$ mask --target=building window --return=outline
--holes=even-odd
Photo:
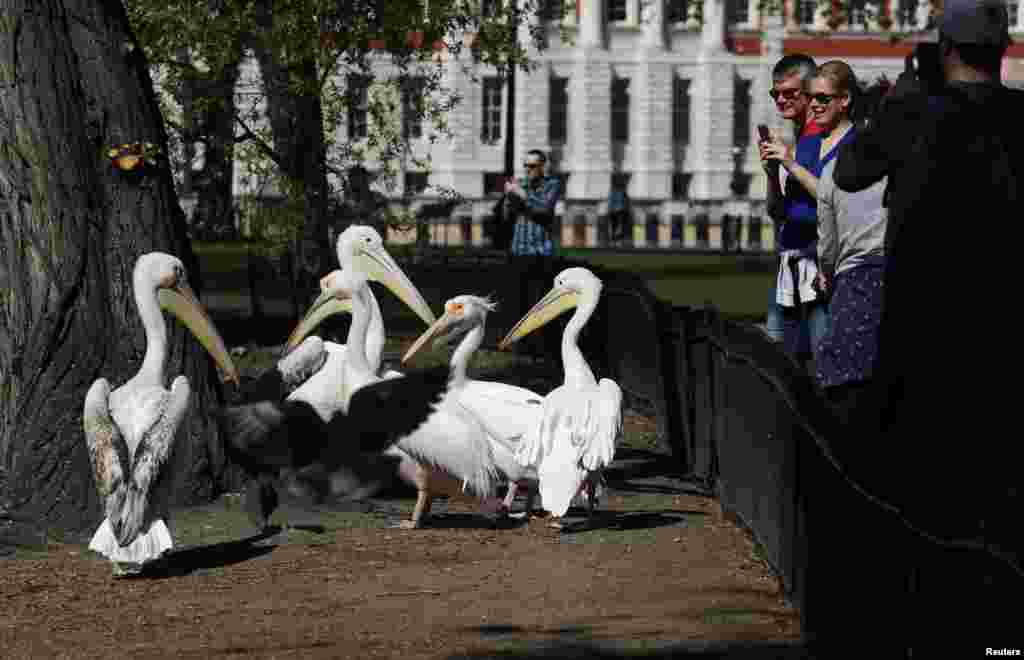
[[[503,194],[503,185],[506,179],[504,172],[485,172],[483,175],[483,186],[485,195],[496,194]]]
[[[812,26],[815,22],[815,17],[817,5],[817,0],[797,0],[796,6],[794,12],[794,18],[799,25],[806,26]]]
[[[550,77],[549,111],[549,144],[565,144],[567,140],[568,118],[568,106],[569,102],[568,89],[569,78],[565,77]]]
[[[749,24],[750,20],[749,9],[749,0],[728,0],[726,11],[729,24],[742,25]]]
[[[673,118],[672,131],[673,143],[678,146],[683,146],[689,144],[690,134],[690,80],[675,76],[673,83]]]
[[[672,177],[672,198],[678,200],[687,199],[689,194],[689,187],[692,177],[692,173],[680,172],[675,172]]]
[[[503,84],[501,79],[497,77],[487,77],[483,79],[482,125],[481,140],[486,144],[493,144],[501,140],[501,124],[503,99],[502,94]]]
[[[867,5],[867,0],[849,0],[849,14],[847,20],[848,27],[854,27],[867,30],[869,27],[868,22],[870,15]]]
[[[428,174],[424,172],[408,171],[404,173],[404,186],[407,195],[420,195],[425,191],[428,185]]]
[[[350,95],[350,105],[348,111],[348,134],[350,139],[362,139],[368,137],[368,92],[370,81],[369,77],[358,75],[350,75],[347,79]]]
[[[606,14],[608,22],[622,22],[627,20],[627,0],[606,0]]]
[[[734,146],[747,147],[751,142],[751,94],[752,80],[736,77],[734,81],[733,126]]]
[[[685,23],[689,17],[689,0],[665,0],[666,24],[680,23]]]
[[[1015,32],[1015,29],[1018,24],[1019,8],[1019,4],[1018,0],[1007,0],[1007,7],[1010,30]]]
[[[403,135],[405,139],[417,139],[422,137],[422,101],[426,84],[425,78],[415,77],[402,82],[402,113]]]
[[[626,78],[613,78],[611,94],[611,118],[612,142],[628,143],[629,139],[630,104],[629,87],[630,80]]]
[[[895,10],[895,22],[902,28],[913,28],[917,27],[917,20],[918,0],[898,0]]]
[[[541,0],[539,11],[539,17],[545,21],[550,21],[561,20],[565,5],[564,0]]]

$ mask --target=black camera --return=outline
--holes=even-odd
[[[905,63],[908,70],[913,71],[916,77],[930,94],[936,92],[945,86],[945,80],[942,63],[941,51],[938,43],[918,43],[912,54],[908,56]]]

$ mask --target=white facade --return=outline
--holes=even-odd
[[[847,61],[861,80],[873,81],[883,74],[893,81],[903,68],[903,58],[931,11],[927,0],[889,0],[891,21],[853,11],[852,25],[832,31],[816,0],[781,0],[783,15],[760,16],[761,0],[578,0],[576,13],[565,18],[567,26],[547,23],[548,49],[531,54],[539,66],[528,75],[517,71],[514,140],[517,167],[528,149],[538,148],[549,154],[549,173],[566,175],[565,204],[562,243],[594,245],[594,225],[616,175],[629,177],[628,191],[635,205],[653,210],[632,242],[663,245],[686,240],[696,230],[678,227],[679,217],[704,213],[712,227],[699,230],[714,244],[719,219],[739,203],[745,216],[759,216],[766,185],[756,150],[757,123],[783,128],[769,95],[772,68],[784,52],[807,52],[820,62],[838,58]],[[430,184],[453,188],[469,201],[452,226],[435,229],[478,244],[482,239],[479,222],[490,206],[484,181],[504,173],[507,94],[495,71],[475,64],[476,82],[451,61],[446,67],[447,82],[463,99],[448,117],[456,139],[430,145],[425,138],[413,149],[431,156]],[[771,249],[771,230],[768,222],[746,230],[762,249]],[[1008,56],[1004,74],[1012,82],[1024,78],[1024,59]],[[1024,17],[1011,0],[1011,20],[1019,32],[1024,31]],[[895,46],[890,30],[901,30],[902,46]],[[567,104],[559,105],[559,84],[565,84]],[[245,76],[258,88],[258,72],[253,68]],[[560,40],[562,26],[573,36],[571,44]],[[348,128],[343,121],[336,137],[346,141]],[[469,65],[473,59],[467,48],[458,56]],[[247,183],[236,177],[236,190],[242,191]],[[481,139],[486,126],[493,140]],[[621,121],[613,127],[616,111]]]

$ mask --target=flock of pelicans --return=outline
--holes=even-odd
[[[537,493],[555,528],[577,494],[585,493],[592,513],[601,487],[601,470],[611,463],[622,429],[620,387],[611,379],[596,380],[577,344],[579,333],[598,305],[602,282],[586,268],[569,268],[556,276],[553,289],[517,323],[499,345],[500,350],[575,307],[560,344],[566,381],[545,396],[517,386],[467,378],[468,363],[483,341],[486,316],[496,306],[488,299],[464,294],[446,301],[443,315],[437,320],[422,296],[386,250],[379,234],[369,226],[351,226],[337,238],[339,268],[321,279],[321,293],[291,334],[280,362],[240,390],[238,401],[216,412],[227,452],[247,473],[245,508],[265,528],[278,502],[278,487],[315,496],[366,497],[396,477],[415,486],[419,494],[411,519],[400,524],[408,529],[422,526],[435,496],[467,493],[479,498],[481,510],[508,516],[518,489],[527,489],[527,516]],[[219,334],[188,285],[181,260],[155,251],[139,257],[133,272],[133,292],[148,344],[140,370],[116,389],[103,377],[92,384],[85,399],[83,422],[95,479],[107,514],[88,546],[111,560],[115,577],[135,574],[172,548],[167,488],[156,488],[179,426],[190,404],[189,380],[179,374],[166,389],[167,329],[161,309],[183,322],[214,359],[224,379],[240,385],[238,373]],[[381,372],[381,359],[385,338],[380,308],[367,282],[384,284],[429,326],[401,358],[404,366],[427,345],[457,344],[449,367]],[[328,317],[342,313],[352,314],[345,346],[310,334]],[[501,482],[509,486],[503,500],[495,495]]]

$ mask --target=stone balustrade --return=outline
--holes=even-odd
[[[708,251],[719,252],[770,253],[775,249],[775,225],[767,215],[763,201],[738,199],[722,201],[675,200],[650,202],[633,202],[631,221],[624,240],[613,241],[610,235],[606,204],[596,200],[571,201],[559,203],[553,237],[559,247]],[[425,220],[422,228],[430,245],[488,247],[490,239],[485,230],[485,223],[496,201],[491,198],[470,200],[455,208],[450,216]],[[389,229],[387,240],[395,245],[416,242],[417,228]],[[414,211],[423,203],[418,200],[409,206]]]

